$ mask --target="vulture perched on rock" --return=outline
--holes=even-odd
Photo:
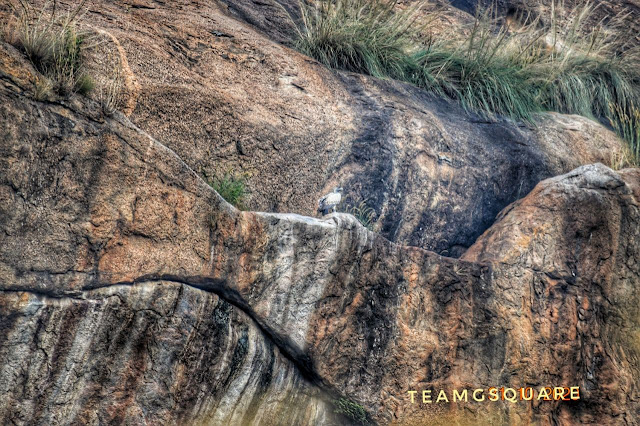
[[[333,192],[325,195],[319,199],[318,204],[318,210],[323,216],[331,212],[335,212],[337,206],[341,201],[343,188],[339,187],[335,187]]]

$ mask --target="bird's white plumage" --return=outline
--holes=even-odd
[[[331,193],[326,195],[325,202],[326,204],[331,205],[336,205],[340,203],[342,197],[340,193],[333,192]]]
[[[325,195],[319,199],[318,204],[318,211],[322,212],[323,215],[329,213],[330,209],[335,211],[336,206],[341,202],[342,194],[341,195],[342,188],[335,188],[333,192]]]

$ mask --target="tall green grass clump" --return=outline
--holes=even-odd
[[[518,120],[532,121],[535,113],[543,111],[555,111],[580,115],[598,119],[608,119],[612,113],[609,105],[619,105],[626,109],[640,102],[640,57],[637,48],[627,48],[621,27],[622,16],[613,17],[606,27],[601,23],[589,29],[587,23],[595,9],[588,3],[580,8],[566,13],[561,5],[553,4],[547,24],[543,25],[540,19],[525,20],[519,27],[513,28],[503,25],[490,9],[478,15],[468,37],[439,39],[426,46],[421,58],[423,81],[416,81],[419,86],[427,88],[435,85],[436,89],[461,102],[466,108],[491,116],[498,114]]]
[[[405,81],[412,67],[412,55],[418,30],[416,18],[421,6],[411,7],[403,11],[396,11],[395,2],[386,0],[319,0],[312,4],[302,3],[302,22],[298,27],[298,39],[295,46],[301,51],[330,67],[361,73],[383,78],[388,77]]]
[[[552,3],[551,24],[541,31],[539,37],[543,38],[547,45],[545,52],[533,65],[539,68],[540,100],[546,109],[598,118],[612,118],[615,114],[614,109],[619,108],[626,110],[633,109],[635,105],[640,105],[640,52],[637,47],[628,46],[630,36],[623,26],[624,15],[615,15],[605,26],[602,22],[589,28],[588,23],[595,9],[592,3],[587,3],[582,7],[574,10],[564,19],[560,17],[562,8]]]
[[[401,11],[392,0],[318,0],[312,4],[301,3],[302,15],[296,45],[298,49],[331,67],[387,78],[402,80],[458,101],[466,108],[490,118],[500,115],[534,123],[536,113],[546,111],[578,114],[613,124],[614,129],[635,149],[638,121],[632,118],[640,103],[640,50],[626,44],[632,39],[623,27],[624,15],[618,15],[592,26],[594,6],[589,2],[568,12],[561,2],[553,2],[548,19],[523,17],[515,27],[497,17],[493,8],[478,14],[470,31],[430,37],[424,36],[424,27],[417,23],[433,21],[432,13],[423,11],[420,4]]]
[[[51,82],[51,88],[59,94],[66,95],[77,92],[87,94],[93,87],[93,82],[86,72],[83,62],[86,43],[86,35],[77,30],[77,19],[86,1],[82,1],[74,10],[62,17],[58,16],[58,1],[46,2],[42,8],[36,9],[24,0],[18,0],[18,23],[9,36],[9,42],[24,52],[35,68]]]
[[[418,57],[419,68],[412,82],[422,88],[430,89],[459,101],[467,109],[479,112],[492,118],[496,114],[504,115],[515,119],[532,120],[532,114],[541,111],[542,107],[537,100],[537,88],[529,83],[534,73],[527,63],[527,58],[521,48],[523,40],[513,35],[505,27],[496,27],[490,10],[478,16],[467,37],[461,38],[434,39],[424,46]]]
[[[628,150],[626,154],[626,165],[630,165],[640,167],[640,109],[634,106],[632,106],[626,109],[618,105],[611,105],[612,114],[610,120],[612,126],[619,135],[629,143]]]

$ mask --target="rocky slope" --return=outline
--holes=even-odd
[[[69,100],[34,101],[35,73],[16,49],[0,44],[0,359],[1,417],[3,424],[344,424],[350,420],[335,412],[335,399],[348,398],[365,407],[370,422],[414,424],[490,419],[493,423],[590,424],[639,424],[640,316],[640,173],[637,169],[615,172],[600,164],[570,169],[608,157],[620,144],[608,131],[585,119],[550,114],[535,130],[485,121],[401,84],[331,72],[280,45],[213,5],[136,3],[125,13],[119,3],[100,3],[91,7],[95,26],[113,34],[129,70],[124,113],[105,118],[96,102],[77,96]],[[197,173],[198,169],[232,166],[254,171],[252,206],[259,209],[311,213],[316,196],[339,181],[352,195],[375,200],[382,233],[368,232],[350,215],[336,214],[321,220],[295,214],[239,212],[223,201]],[[407,390],[580,385],[581,401],[411,405]],[[463,257],[444,257],[424,247]]]
[[[608,163],[620,145],[613,134],[585,118],[549,115],[532,129],[506,122],[493,122],[465,113],[460,108],[404,84],[380,81],[359,75],[332,72],[305,57],[265,36],[291,27],[277,3],[236,1],[225,5],[184,1],[165,6],[154,1],[134,2],[127,10],[119,2],[97,2],[85,20],[110,36],[103,35],[102,58],[115,51],[128,76],[123,103],[131,121],[171,148],[196,172],[211,175],[220,174],[229,168],[250,174],[251,197],[246,204],[253,210],[314,215],[318,198],[338,184],[344,187],[350,202],[366,201],[376,212],[376,230],[394,242],[425,248],[450,256],[460,256],[493,221],[498,211],[529,192],[540,180],[569,171],[578,166],[596,162]],[[108,62],[96,64],[97,75],[108,75],[114,66]],[[249,20],[262,26],[255,28],[237,19],[250,15]]]

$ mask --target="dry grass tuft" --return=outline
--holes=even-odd
[[[92,80],[85,71],[83,54],[87,46],[87,34],[77,30],[77,22],[87,0],[83,0],[74,10],[59,17],[59,7],[57,1],[47,2],[40,8],[35,7],[25,0],[18,0],[18,6],[13,8],[17,17],[17,22],[6,35],[7,41],[25,53],[36,69],[44,75],[51,83],[51,90],[61,95],[68,95],[78,93],[86,94],[92,90],[94,85]]]
[[[101,106],[103,113],[108,116],[112,116],[121,106],[123,87],[123,80],[120,66],[116,66],[111,76],[103,87],[101,87],[98,97],[98,100]]]

